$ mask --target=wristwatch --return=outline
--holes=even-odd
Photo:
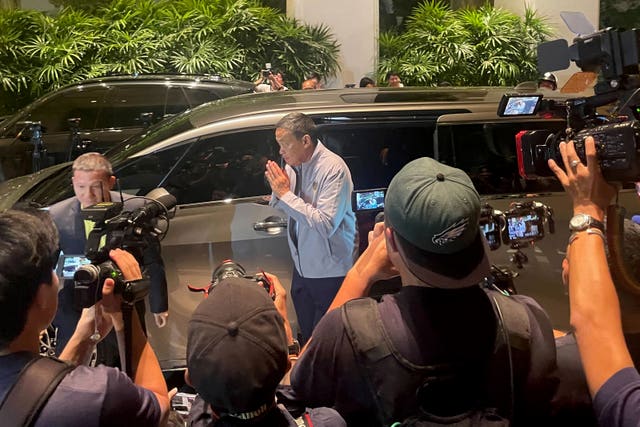
[[[586,214],[577,214],[571,218],[569,222],[569,227],[570,231],[574,232],[587,230],[589,228],[594,228],[598,229],[604,233],[605,231],[605,227],[604,223]]]
[[[294,339],[292,343],[288,347],[288,354],[292,356],[297,356],[300,352],[300,345],[298,340]]]

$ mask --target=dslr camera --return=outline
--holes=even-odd
[[[275,300],[275,289],[272,283],[264,273],[256,275],[247,275],[243,266],[236,262],[228,259],[223,261],[213,272],[211,283],[209,289],[209,293],[223,280],[234,277],[243,278],[254,281],[261,285],[273,300]]]
[[[269,279],[264,272],[256,275],[247,275],[243,266],[232,260],[228,259],[221,262],[213,271],[211,281],[208,287],[199,288],[188,285],[188,289],[193,292],[203,292],[206,297],[212,292],[219,283],[228,278],[243,278],[253,281],[262,286],[271,298],[273,300],[275,300],[275,289],[272,282]]]
[[[495,209],[486,203],[482,206],[479,223],[490,249],[497,250],[503,243],[508,244],[513,248],[518,248],[541,239],[545,237],[545,228],[543,224],[547,223],[549,231],[552,235],[555,231],[552,207],[533,200],[526,202],[513,202],[507,211],[503,212]]]
[[[115,263],[109,259],[109,251],[116,248],[124,249],[132,253],[139,263],[142,263],[143,251],[147,244],[147,240],[150,236],[159,237],[165,233],[157,227],[158,219],[168,222],[169,211],[177,204],[175,197],[162,188],[156,188],[143,197],[148,203],[132,211],[123,211],[124,202],[104,202],[82,209],[83,220],[93,221],[95,225],[88,237],[85,248],[85,257],[92,262],[79,267],[73,275],[74,285],[74,301],[76,306],[84,308],[90,307],[102,298],[102,287],[105,279],[110,278],[115,281],[114,293],[122,295],[125,302],[132,304],[142,299],[147,295],[149,288],[148,280],[125,282],[122,273]]]
[[[624,182],[640,181],[640,107],[637,95],[640,84],[639,71],[640,49],[640,29],[624,31],[609,28],[576,37],[570,47],[565,40],[557,40],[544,43],[538,46],[538,72],[554,71],[567,68],[572,60],[583,72],[600,73],[600,79],[595,87],[593,96],[568,99],[564,101],[544,100],[539,96],[535,105],[531,95],[505,95],[498,112],[500,116],[529,115],[540,111],[560,117],[566,116],[567,128],[559,133],[549,130],[522,130],[516,137],[517,154],[519,173],[523,178],[531,179],[553,175],[547,164],[548,159],[554,159],[558,165],[563,166],[559,146],[559,142],[573,140],[579,157],[586,165],[585,144],[586,136],[592,136],[596,144],[597,156],[603,176],[607,181]],[[575,33],[586,33],[577,29],[580,24],[581,29],[592,27],[580,13],[562,12],[562,18]],[[614,109],[606,116],[596,110],[606,105],[613,105]],[[528,96],[529,104],[524,102]]]
[[[271,63],[266,63],[265,65],[265,69],[261,70],[261,74],[264,79],[268,78],[272,73]]]

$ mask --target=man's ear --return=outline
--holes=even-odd
[[[390,227],[385,226],[385,231],[384,229],[387,247],[387,250],[393,252],[398,252],[397,243],[396,245],[395,239],[395,235],[393,229]]]
[[[111,191],[114,187],[116,183],[116,177],[112,175],[109,178],[108,190]]]
[[[306,146],[310,144],[312,144],[312,139],[310,135],[309,134],[305,134],[302,139],[304,145]]]

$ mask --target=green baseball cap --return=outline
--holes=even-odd
[[[415,160],[405,165],[391,181],[385,201],[385,222],[393,229],[398,241],[399,250],[410,271],[422,281],[434,287],[451,288],[460,288],[477,284],[490,274],[490,265],[486,254],[485,245],[479,225],[481,206],[480,198],[469,176],[461,170],[440,163],[433,159],[425,157]]]

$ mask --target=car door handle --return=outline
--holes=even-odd
[[[269,234],[277,234],[282,232],[287,226],[287,220],[277,216],[273,216],[265,219],[265,220],[257,222],[253,224],[253,229],[256,231],[260,231],[265,232]]]

